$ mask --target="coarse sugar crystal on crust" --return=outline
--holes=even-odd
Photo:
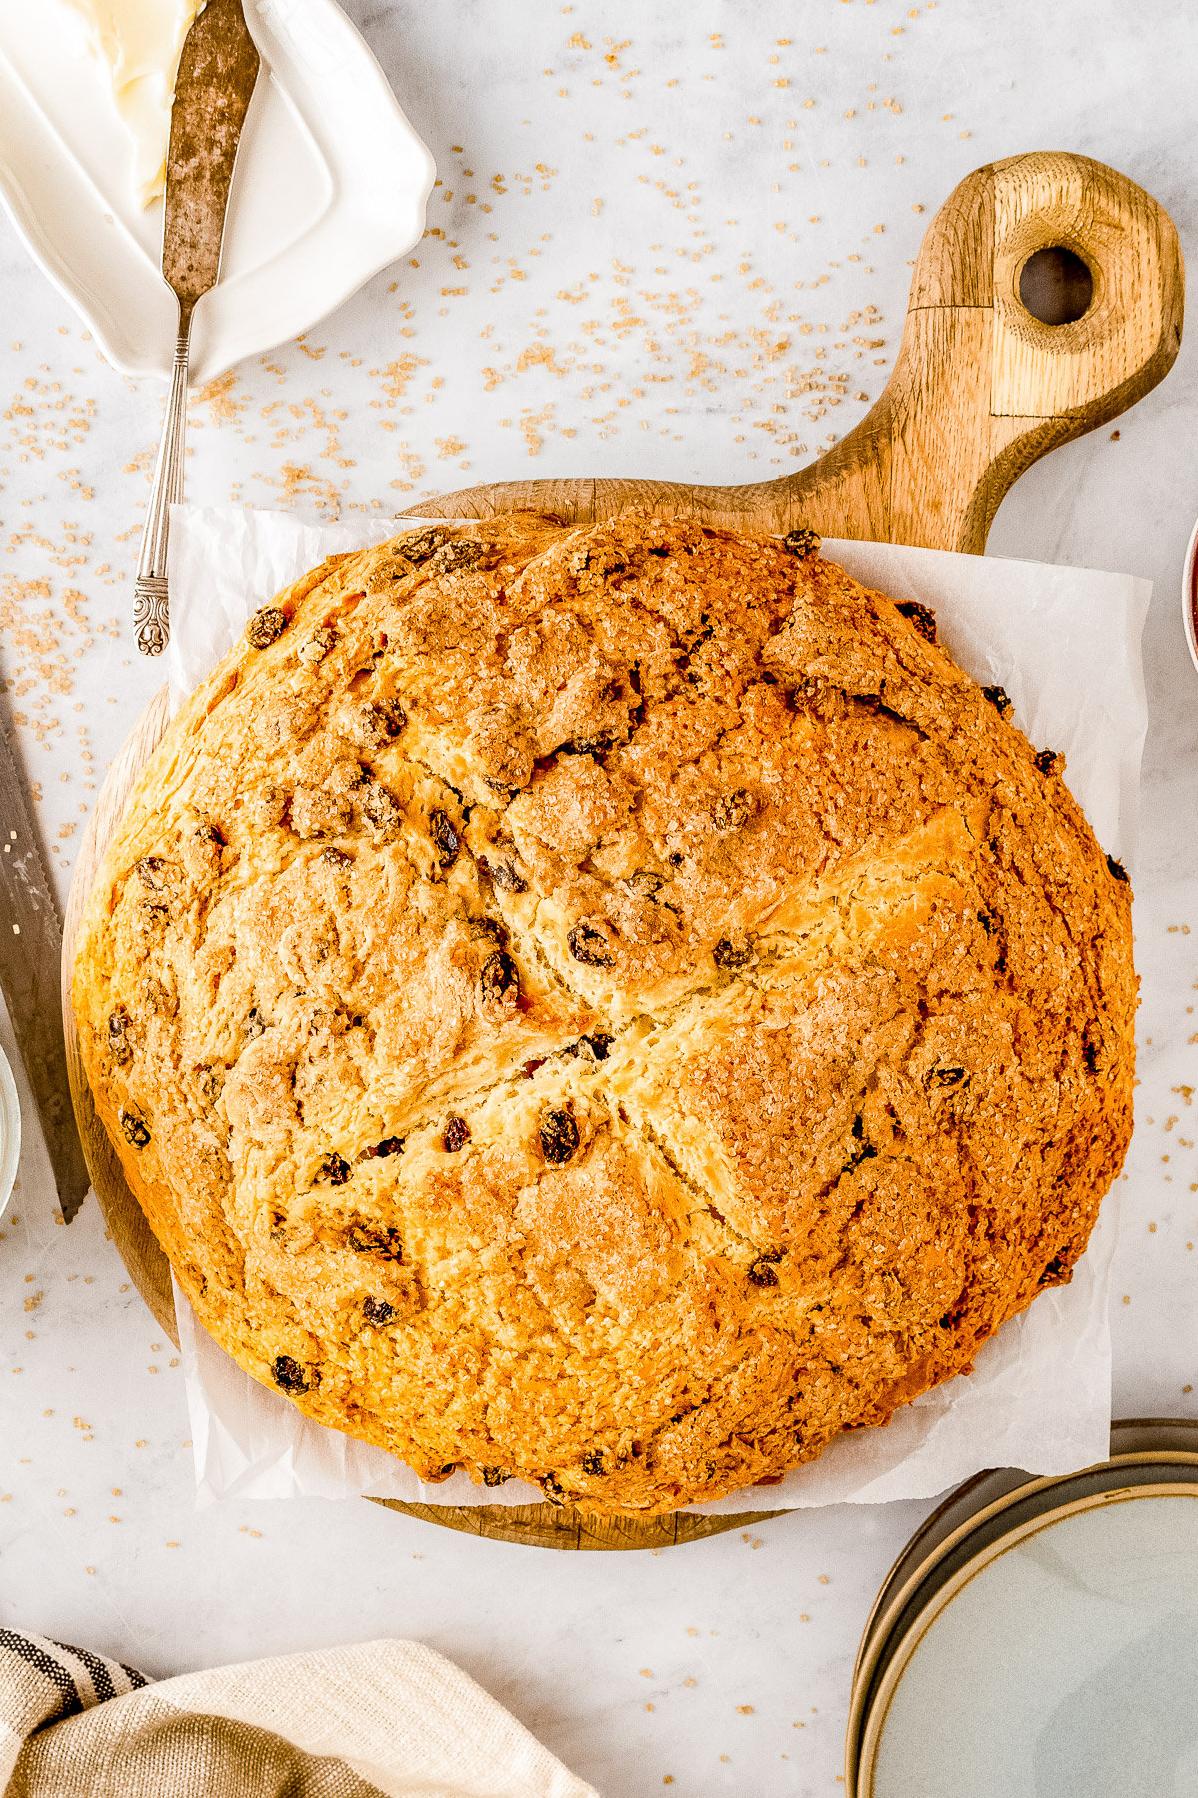
[[[332,559],[268,605],[166,733],[108,850],[82,929],[74,989],[82,1049],[98,1106],[133,1190],[202,1322],[245,1368],[314,1417],[394,1452],[431,1480],[459,1466],[490,1487],[515,1474],[598,1511],[661,1512],[774,1477],[970,1364],[980,1344],[1046,1287],[1069,1279],[1131,1133],[1134,1004],[1129,885],[1096,843],[1052,756],[1027,744],[998,689],[981,691],[937,646],[931,614],[863,589],[800,534],[787,542],[653,517],[574,527],[522,513],[471,525],[421,527],[360,555]]]

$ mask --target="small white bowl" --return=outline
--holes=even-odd
[[[14,1077],[8,1061],[0,1048],[0,1217],[4,1213],[15,1183],[19,1159],[21,1140],[21,1114]]]
[[[1196,522],[1190,537],[1185,556],[1182,589],[1183,626],[1190,656],[1198,670],[1198,622],[1195,618],[1195,606],[1198,599],[1198,522]]]

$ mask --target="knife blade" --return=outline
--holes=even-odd
[[[189,30],[182,49],[173,102],[167,158],[162,273],[186,312],[215,285],[219,272],[229,191],[243,124],[259,70],[259,55],[245,22],[242,0],[209,0]]]
[[[91,1185],[73,1113],[66,1065],[60,991],[62,932],[58,909],[24,797],[21,777],[3,729],[0,725],[0,984],[41,1122],[64,1222],[71,1222]]]
[[[179,316],[168,405],[154,474],[134,593],[134,628],[139,651],[150,656],[162,653],[169,636],[167,557],[170,505],[182,501],[189,347],[193,312],[198,301],[217,283],[229,194],[242,129],[259,70],[259,55],[246,25],[241,0],[209,0],[189,30],[182,49],[172,110],[166,172],[162,274],[178,300]]]

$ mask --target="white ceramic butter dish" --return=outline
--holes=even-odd
[[[234,364],[309,329],[420,238],[435,171],[431,156],[406,119],[376,59],[335,0],[245,0],[245,15],[265,66],[246,121],[231,201],[220,284],[197,309],[190,364],[194,381],[209,380]],[[174,302],[160,276],[162,202],[143,210],[135,190],[129,134],[113,102],[111,78],[89,44],[87,24],[65,0],[0,0],[0,196],[31,253],[89,325],[108,358],[123,372],[168,377],[174,340]]]

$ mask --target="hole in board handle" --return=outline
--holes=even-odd
[[[1059,245],[1043,248],[1033,253],[1024,264],[1019,274],[1019,297],[1026,310],[1037,320],[1050,326],[1057,326],[1077,321],[1087,313],[1093,299],[1094,279],[1091,269],[1075,251]]]

